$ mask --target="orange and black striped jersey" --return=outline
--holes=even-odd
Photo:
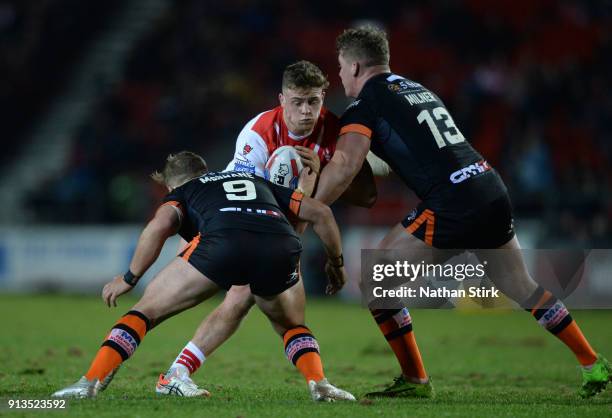
[[[365,84],[356,100],[346,110],[340,120],[340,135],[350,132],[361,134],[371,139],[371,151],[386,162],[429,208],[435,211],[441,210],[459,212],[466,212],[486,204],[506,194],[506,188],[498,174],[466,140],[443,103],[436,95],[420,84],[391,73],[383,73],[370,78]]]
[[[191,180],[167,194],[163,204],[175,206],[180,219],[179,235],[188,242],[198,235],[225,229],[234,229],[272,234],[276,233],[297,236],[288,219],[293,219],[298,216],[303,196],[301,193],[271,183],[251,173],[239,172],[212,172]]]

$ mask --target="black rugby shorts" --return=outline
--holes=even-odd
[[[511,203],[507,194],[471,211],[461,213],[439,210],[435,211],[429,208],[422,202],[401,222],[407,232],[412,234],[434,248],[447,249],[496,249],[509,241],[515,236]]]
[[[295,236],[283,234],[271,234],[233,229],[226,229],[207,233],[203,233],[194,239],[190,244],[179,256],[187,261],[203,274],[222,288],[227,290],[233,285],[244,285],[249,284],[253,294],[261,296],[270,296],[279,294],[296,284],[299,280],[298,265],[302,247],[300,239]]]

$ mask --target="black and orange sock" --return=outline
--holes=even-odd
[[[113,327],[100,348],[91,364],[89,369],[85,376],[89,380],[97,379],[102,380],[111,372],[132,355],[150,328],[150,322],[148,318],[140,312],[136,311],[130,311],[118,320]]]
[[[319,347],[315,338],[307,327],[303,326],[298,326],[285,332],[283,338],[286,356],[298,369],[302,374],[308,383],[309,380],[319,381],[325,377],[319,351]]]
[[[593,364],[597,360],[597,355],[587,340],[563,303],[548,291],[539,286],[534,293],[522,306],[535,317],[538,323],[566,344],[575,355],[581,365],[586,366]]]
[[[411,317],[406,307],[395,309],[382,309],[370,310],[379,327],[393,351],[400,365],[402,372],[406,377],[418,379],[422,381],[427,379],[427,375],[425,370],[420,352],[414,336]]]

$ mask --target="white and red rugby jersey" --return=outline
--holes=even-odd
[[[235,153],[233,158],[224,171],[244,171],[253,173],[258,176],[264,177],[264,167],[270,156],[277,148],[287,145],[294,146],[299,145],[313,149],[319,157],[322,167],[330,160],[334,152],[339,131],[339,120],[335,114],[323,107],[318,120],[312,133],[307,136],[299,137],[289,132],[284,120],[282,107],[279,106],[258,115],[246,124],[237,138]]]

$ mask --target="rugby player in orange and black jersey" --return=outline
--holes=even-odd
[[[379,249],[406,249],[405,257],[417,262],[424,261],[417,251],[431,247],[457,249],[474,249],[477,257],[482,260],[483,249],[503,249],[503,261],[487,264],[487,277],[506,295],[531,313],[538,323],[560,339],[572,351],[583,368],[583,383],[579,391],[581,397],[591,397],[602,391],[612,377],[612,366],[592,348],[562,302],[534,281],[526,267],[518,240],[512,226],[512,211],[506,188],[497,174],[466,141],[441,100],[426,87],[391,72],[389,43],[385,32],[372,26],[346,29],[336,40],[340,77],[346,96],[356,99],[341,118],[341,130],[334,155],[321,174],[315,198],[327,204],[333,203],[346,188],[359,169],[368,151],[372,150],[388,164],[423,200],[414,212],[392,228],[378,245]],[[371,308],[371,313],[398,360],[402,373],[388,388],[365,395],[373,397],[433,397],[434,392],[416,343],[409,310],[400,304],[390,309]]]
[[[174,189],[164,199],[166,205],[175,206],[181,221],[178,234],[190,244],[180,255],[205,275],[224,289],[228,289],[233,285],[251,285],[251,292],[258,295],[271,295],[280,293],[298,282],[297,266],[302,248],[301,242],[288,220],[297,218],[303,194],[268,182],[251,173],[241,172],[213,172],[194,179]],[[274,262],[261,263],[260,251],[265,251],[267,259],[273,256]]]
[[[370,149],[390,166],[395,173],[413,190],[423,202],[401,222],[405,228],[426,243],[438,248],[498,248],[514,236],[511,209],[506,187],[498,174],[466,140],[455,124],[446,107],[436,95],[420,84],[393,73],[383,73],[372,77],[367,81],[358,96],[341,117],[341,135],[350,132],[360,133],[371,139]],[[492,227],[473,229],[474,224],[485,222]]]
[[[313,224],[313,229],[324,245],[328,258],[325,268],[329,281],[327,291],[332,294],[338,291],[346,281],[346,271],[343,265],[340,233],[330,208],[317,201],[244,172],[208,173],[206,163],[199,155],[184,151],[169,156],[163,169],[152,174],[152,178],[170,191],[161,206],[141,233],[127,273],[113,277],[104,287],[101,295],[108,306],[116,306],[117,298],[133,289],[139,279],[157,259],[167,239],[178,232],[183,238],[191,240],[190,246],[156,275],[148,285],[141,299],[113,327],[95,356],[86,374],[73,384],[53,393],[52,397],[71,398],[93,398],[108,386],[122,363],[130,358],[141,343],[147,332],[165,320],[210,298],[221,288],[227,289],[235,284],[248,284],[259,308],[268,318],[275,331],[283,338],[283,344],[288,360],[294,364],[306,380],[312,399],[316,401],[355,400],[353,395],[329,383],[324,374],[317,340],[305,325],[304,310],[305,302],[303,288],[294,285],[300,281],[297,268],[302,245],[286,218],[291,213],[299,219]],[[209,392],[196,386],[191,379],[160,375],[156,393],[190,397],[211,396]],[[190,356],[192,361],[202,361],[186,347],[180,355]]]

